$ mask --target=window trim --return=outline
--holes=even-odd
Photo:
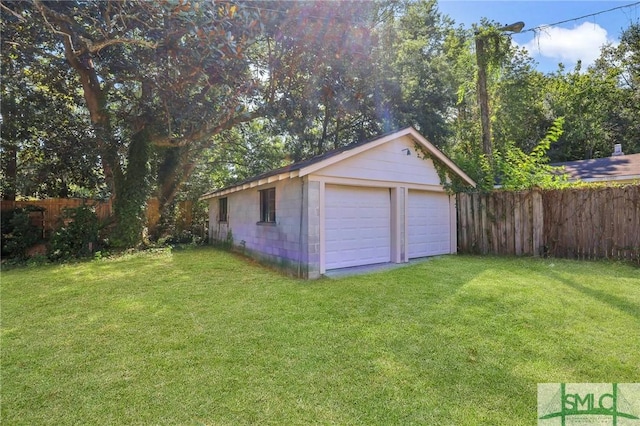
[[[218,199],[218,222],[223,223],[227,223],[228,221],[228,197],[222,197]],[[224,210],[223,207],[223,203],[224,205]],[[223,214],[224,211],[224,216]]]
[[[260,214],[258,223],[263,224],[276,224],[276,210],[277,212],[276,203],[276,187],[272,187],[261,190],[259,190],[260,202],[259,204],[260,208],[259,214]]]

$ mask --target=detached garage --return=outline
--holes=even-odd
[[[411,127],[369,141],[351,145],[315,158],[266,173],[233,186],[213,191],[201,197],[209,202],[209,240],[214,241],[230,241],[252,256],[302,277],[317,278],[328,270],[362,265],[393,262],[401,263],[413,258],[452,253],[456,252],[456,225],[455,198],[445,191],[434,164],[434,160],[445,169],[448,176],[456,175],[471,186],[476,184],[448,158]]]

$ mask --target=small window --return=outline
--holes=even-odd
[[[276,209],[275,192],[275,188],[264,189],[260,191],[260,221],[263,222],[271,222],[271,223],[276,221]]]
[[[228,204],[227,199],[226,197],[219,199],[219,222],[227,222],[227,214],[228,210],[227,208]]]

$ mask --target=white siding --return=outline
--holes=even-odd
[[[394,140],[332,165],[317,171],[313,175],[330,177],[351,178],[364,180],[389,181],[400,183],[440,185],[440,180],[432,160],[422,158],[422,152],[416,151],[413,140],[406,136],[399,139]],[[406,155],[408,149],[411,155]]]

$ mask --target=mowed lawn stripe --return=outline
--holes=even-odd
[[[71,265],[34,267],[2,271],[2,414],[2,424],[403,424],[535,424],[537,382],[638,382],[640,373],[640,269],[619,263],[463,256],[446,256],[383,272],[331,280],[303,281],[289,278],[235,255],[210,248],[175,251],[158,251]]]

